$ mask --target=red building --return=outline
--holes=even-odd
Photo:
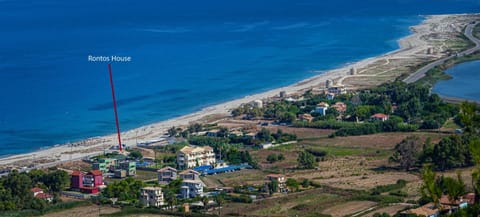
[[[85,174],[79,171],[74,171],[71,176],[71,188],[74,189],[79,190],[84,193],[93,194],[94,194],[99,192],[99,186],[103,186],[103,176],[101,171],[97,170],[93,170]]]
[[[71,175],[71,187],[72,189],[76,189],[80,190],[83,186],[83,179],[84,173],[80,171],[74,171]]]

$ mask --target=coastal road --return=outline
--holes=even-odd
[[[467,25],[464,33],[466,37],[474,43],[475,43],[475,47],[469,49],[453,55],[442,58],[431,63],[421,68],[403,80],[406,83],[412,83],[417,81],[425,76],[427,72],[433,68],[442,64],[446,61],[455,57],[458,56],[468,55],[480,50],[480,39],[476,38],[473,34],[473,30],[475,26],[478,22],[476,22]]]

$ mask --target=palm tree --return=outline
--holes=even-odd
[[[205,196],[201,198],[201,200],[204,205],[204,210],[206,213],[207,209],[207,206],[210,200],[207,196]]]
[[[435,204],[435,206],[440,208],[441,209],[440,203],[439,201],[442,194],[442,193],[441,189],[436,186],[436,182],[435,180],[436,174],[432,171],[431,166],[425,165],[424,166],[422,172],[422,176],[423,184],[421,188],[421,193],[425,196],[430,198]]]

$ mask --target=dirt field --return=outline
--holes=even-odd
[[[357,213],[368,209],[376,206],[377,204],[378,203],[367,201],[353,201],[349,202],[343,203],[326,209],[321,213],[330,215],[333,217],[341,217]]]
[[[386,213],[393,216],[395,214],[399,211],[403,210],[410,206],[404,205],[392,205],[394,206],[389,206],[380,208],[368,213],[362,217],[374,217],[372,216],[376,213]]]
[[[43,216],[46,217],[98,217],[99,213],[104,214],[108,214],[116,212],[117,212],[121,209],[111,207],[109,206],[101,206],[101,207],[94,205],[86,205],[88,206],[83,206],[58,212],[50,213],[46,215]]]

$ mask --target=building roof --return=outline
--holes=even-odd
[[[321,103],[317,104],[317,107],[329,107],[329,104],[325,102],[319,102]]]
[[[435,206],[433,203],[429,203],[425,205],[414,209],[409,209],[411,210],[406,211],[406,213],[419,215],[419,216],[423,215],[424,216],[429,216],[437,214],[439,211]]]
[[[99,176],[100,175],[101,177],[102,173],[100,170],[93,170],[88,173],[96,176]]]
[[[197,147],[199,146],[185,146],[179,151],[186,154],[195,153],[203,152],[208,151],[213,151],[213,148],[209,146]]]
[[[331,107],[334,108],[339,112],[345,112],[347,109],[347,105],[345,103],[341,102],[338,102],[336,103]]]
[[[71,175],[74,176],[78,176],[83,175],[83,172],[76,170],[74,171],[73,171]]]
[[[381,119],[388,118],[388,115],[382,113],[379,113],[372,115],[371,118],[376,118]]]
[[[192,169],[188,169],[186,170],[185,170],[179,173],[181,175],[183,175],[193,173],[199,175],[200,173]]]
[[[168,170],[177,172],[178,171],[174,168],[169,166],[165,166],[167,167],[164,167],[158,170],[157,172],[159,172],[168,171]]]
[[[36,193],[36,192],[40,192],[44,190],[38,187],[33,187],[35,188],[31,188],[30,191]]]
[[[441,205],[450,205],[457,206],[463,203],[467,203],[469,202],[465,197],[465,196],[472,197],[467,195],[466,195],[462,197],[458,200],[450,200],[450,198],[446,195],[442,195],[442,196],[439,201]],[[473,201],[475,196],[473,193]]]
[[[182,180],[182,183],[188,183],[201,184],[205,184],[200,180]]]
[[[40,193],[36,195],[35,198],[44,199],[54,198],[53,197],[53,196],[47,193]]]
[[[162,190],[162,188],[161,187],[157,187],[149,186],[147,187],[143,187],[142,190]]]
[[[278,178],[285,177],[283,174],[268,174],[267,177]]]

